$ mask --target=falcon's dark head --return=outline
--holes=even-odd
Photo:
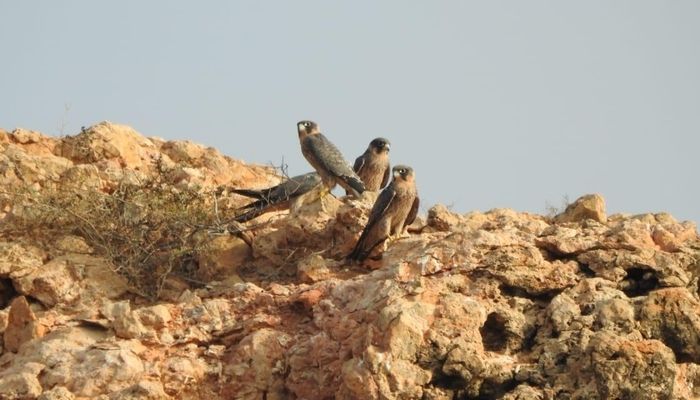
[[[381,138],[376,138],[370,142],[369,147],[375,154],[388,153],[390,150],[390,143],[388,139],[383,138],[379,137]]]
[[[305,137],[309,135],[316,134],[320,133],[318,126],[315,122],[306,120],[297,123],[298,133],[299,137],[301,138]]]
[[[397,165],[392,168],[392,173],[395,180],[403,181],[408,182],[412,182],[414,178],[414,172],[412,168],[408,166],[402,165]]]

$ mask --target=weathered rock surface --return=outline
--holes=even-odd
[[[38,338],[45,334],[45,327],[38,321],[27,300],[24,296],[19,296],[14,299],[10,305],[7,320],[7,325],[4,330],[4,335],[3,340],[5,349],[12,352],[17,352],[22,344],[30,340]]]
[[[700,397],[700,240],[693,222],[678,222],[666,214],[607,216],[600,195],[583,196],[555,219],[506,209],[457,214],[435,205],[415,232],[385,245],[383,258],[354,266],[344,261],[361,231],[376,194],[369,193],[358,199],[323,198],[249,226],[245,239],[212,233],[209,250],[197,256],[196,280],[164,280],[166,296],[153,303],[134,294],[118,270],[75,231],[50,240],[21,240],[10,234],[0,234],[0,399],[21,399],[434,399],[690,399]],[[169,166],[169,185],[211,188],[222,184],[261,188],[280,179],[267,168],[248,166],[193,143],[146,138],[129,128],[102,122],[76,136],[56,140],[31,131],[0,132],[0,182],[4,187],[25,185],[35,190],[75,187],[109,192],[124,179],[150,176],[161,163]],[[0,196],[0,224],[12,224],[15,205],[10,196]]]
[[[560,214],[554,217],[555,221],[560,223],[569,222],[578,222],[586,219],[590,219],[598,222],[605,223],[607,220],[605,203],[603,197],[598,194],[589,194],[581,197],[566,207],[566,209]]]

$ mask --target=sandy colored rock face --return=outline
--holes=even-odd
[[[37,319],[34,313],[31,309],[25,297],[21,296],[15,298],[10,305],[8,317],[8,324],[4,331],[4,335],[3,339],[5,349],[12,352],[17,352],[22,344],[33,339],[39,338],[45,334],[46,329]]]
[[[409,234],[383,245],[380,257],[358,266],[344,261],[359,236],[377,194],[367,194],[357,200],[324,196],[245,225],[245,240],[208,228],[196,232],[209,251],[190,256],[192,276],[170,276],[161,282],[164,296],[155,300],[140,297],[115,264],[79,231],[43,238],[0,232],[0,398],[55,399],[431,399],[688,399],[700,397],[700,306],[698,280],[700,268],[700,240],[693,222],[678,222],[665,213],[607,217],[603,198],[598,195],[582,196],[555,219],[506,209],[457,214],[438,204]],[[260,188],[280,180],[269,168],[247,165],[198,144],[143,137],[129,127],[103,122],[74,137],[55,139],[30,131],[0,132],[0,184],[37,190],[75,190],[109,193],[125,182],[134,184],[152,177],[159,165],[169,171],[162,184],[174,191],[197,186],[206,192],[220,185]],[[12,214],[28,208],[9,197],[0,197],[0,223],[13,224]],[[221,195],[218,205],[240,204],[243,198]],[[123,215],[137,222],[141,211],[136,207]]]
[[[41,250],[33,246],[23,246],[18,244],[5,242],[0,242],[0,278],[17,278],[28,274],[43,265],[43,259],[45,255]]]
[[[112,393],[109,397],[110,400],[161,400],[170,399],[171,397],[166,394],[161,383],[152,381],[142,381],[115,393]]]
[[[43,392],[38,398],[38,400],[74,400],[76,396],[63,386],[57,386],[49,390]]]
[[[700,302],[686,290],[677,288],[669,288],[652,292],[645,300],[640,309],[641,331],[645,337],[662,341],[668,345],[675,354],[678,361],[689,361],[695,363],[700,363]]]
[[[249,260],[252,254],[250,246],[241,239],[237,237],[226,235],[228,236],[219,236],[208,242],[206,253],[201,255],[199,261],[199,268],[197,272],[197,277],[202,280],[206,281],[213,280],[223,280],[231,276],[237,276],[237,273],[241,266]]]
[[[581,197],[566,207],[565,211],[555,217],[555,221],[560,223],[569,222],[575,222],[582,221],[586,219],[590,219],[598,222],[605,223],[607,220],[605,204],[603,197],[598,194],[590,194]]]
[[[2,398],[15,399],[34,399],[42,393],[42,388],[36,377],[29,374],[16,374],[14,375],[10,375],[0,378],[0,395]]]

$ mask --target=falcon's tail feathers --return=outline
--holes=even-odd
[[[255,218],[264,213],[264,208],[260,207],[256,207],[254,208],[249,210],[242,214],[235,217],[234,220],[235,222],[242,223],[249,221]]]
[[[354,192],[353,194],[357,196],[361,195],[366,189],[364,184],[361,179],[357,177],[349,176],[345,176],[344,179],[347,184],[349,189]]]
[[[240,195],[252,198],[261,199],[262,199],[264,195],[261,190],[243,189],[230,189],[230,191]]]
[[[353,251],[345,258],[351,261],[356,261],[360,262],[364,260],[367,256],[367,252],[362,251],[359,245],[353,249]]]
[[[346,258],[347,259],[353,261],[361,262],[365,260],[372,252],[377,246],[384,242],[385,238],[377,242],[368,248],[363,250],[364,240],[365,242],[364,231],[353,250]]]

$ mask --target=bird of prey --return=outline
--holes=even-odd
[[[419,203],[415,181],[414,170],[409,166],[397,165],[392,169],[393,179],[389,185],[380,193],[371,210],[368,221],[354,249],[347,258],[351,260],[362,261],[368,257],[375,247],[383,243],[387,238],[402,234],[405,228],[415,220],[417,214]]]
[[[390,142],[384,138],[376,138],[370,142],[365,152],[356,159],[354,164],[353,169],[363,181],[367,190],[374,191],[378,191],[387,185],[391,172],[389,160]]]
[[[299,121],[297,125],[298,132],[302,153],[307,160],[320,175],[327,192],[329,192],[338,184],[358,198],[365,190],[365,185],[357,174],[352,170],[340,151],[319,130],[317,124],[311,121]]]
[[[315,172],[312,172],[290,178],[273,187],[258,190],[248,189],[231,189],[232,192],[248,197],[253,198],[257,200],[237,209],[238,214],[233,220],[240,223],[248,221],[261,215],[269,212],[282,210],[290,208],[294,202],[320,185],[321,181],[321,177]]]

